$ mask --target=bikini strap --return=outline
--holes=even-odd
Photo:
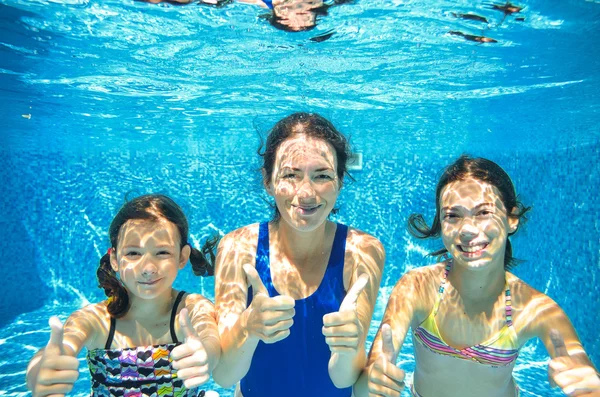
[[[505,314],[506,316],[506,325],[509,327],[513,325],[512,318],[512,302],[510,289],[508,284],[508,280],[507,279],[506,284],[505,300],[506,308]]]
[[[437,314],[441,300],[443,299],[443,295],[445,290],[445,286],[447,281],[447,278],[452,266],[452,262],[453,261],[449,260],[446,265],[443,274],[442,280],[439,287],[438,292],[438,296],[437,298],[432,312],[433,312],[434,315]]]
[[[109,332],[105,346],[105,350],[109,350],[112,344],[116,327],[116,320],[114,317],[110,316],[110,327]]]
[[[176,335],[175,328],[175,320],[177,312],[177,309],[181,301],[181,300],[186,292],[184,291],[180,291],[177,296],[173,305],[170,322],[170,331],[173,342],[174,343],[179,343],[179,342]]]

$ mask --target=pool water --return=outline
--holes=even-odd
[[[463,152],[490,158],[503,166],[512,177],[523,202],[534,207],[527,223],[513,238],[515,257],[525,260],[514,273],[556,300],[570,317],[593,363],[600,365],[600,338],[595,324],[600,312],[600,219],[596,201],[600,181],[599,52],[594,40],[600,32],[600,2],[579,0],[523,1],[521,13],[505,16],[485,2],[458,1],[360,0],[331,8],[311,32],[290,33],[277,30],[260,17],[265,11],[241,3],[218,8],[195,5],[173,7],[118,0],[0,0],[0,147],[2,258],[4,278],[0,315],[0,395],[9,396],[27,395],[24,378],[27,361],[48,340],[47,318],[52,315],[66,316],[78,307],[103,298],[94,276],[100,256],[108,249],[107,226],[127,193],[165,192],[181,204],[190,221],[191,240],[197,247],[212,232],[225,233],[244,225],[268,219],[270,211],[261,187],[257,150],[262,136],[277,120],[294,111],[317,111],[350,137],[355,151],[363,154],[363,169],[351,172],[356,181],[346,184],[340,197],[340,213],[333,218],[379,237],[387,251],[386,267],[367,344],[371,344],[393,285],[406,270],[432,262],[424,256],[440,243],[417,241],[406,232],[406,219],[413,211],[432,217],[434,189],[439,170]],[[559,396],[547,383],[547,355],[540,341],[530,341],[521,352],[514,374],[524,396]],[[214,298],[214,279],[194,277],[188,269],[177,278],[176,287]],[[72,395],[89,393],[89,374],[82,355],[80,378]],[[398,363],[412,377],[412,343],[407,340]],[[474,43],[450,31],[494,38],[498,43]],[[454,17],[467,13],[484,16],[488,23]],[[310,39],[332,33],[330,39],[318,42]],[[215,387],[224,397],[233,393]]]

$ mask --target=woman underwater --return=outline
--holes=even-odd
[[[447,259],[440,263],[411,270],[400,279],[394,288],[370,353],[368,363],[354,389],[356,396],[399,396],[404,386],[404,372],[394,365],[408,330],[412,329],[416,364],[411,392],[413,396],[464,396],[511,397],[520,395],[512,373],[520,348],[529,340],[536,337],[541,339],[551,357],[548,372],[550,381],[570,396],[600,396],[600,379],[584,350],[567,315],[552,299],[528,285],[509,271],[515,263],[509,239],[517,230],[529,208],[519,203],[510,177],[495,163],[486,159],[463,156],[445,169],[436,187],[436,215],[430,228],[420,214],[412,214],[409,220],[409,231],[418,238],[441,237],[445,248],[432,255],[445,255]]]
[[[295,113],[279,121],[269,133],[264,151],[262,171],[264,187],[275,202],[275,215],[271,221],[245,226],[223,237],[217,256],[215,300],[223,351],[220,364],[212,374],[216,382],[227,387],[240,382],[236,395],[251,396],[350,396],[354,384],[366,362],[364,346],[379,286],[384,260],[384,250],[379,240],[358,230],[327,220],[332,212],[344,180],[349,153],[347,140],[330,122],[317,114]]]

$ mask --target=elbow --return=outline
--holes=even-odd
[[[212,376],[214,381],[221,387],[227,389],[232,388],[237,382],[237,381],[227,376],[227,371],[226,371],[218,366],[213,370]]]

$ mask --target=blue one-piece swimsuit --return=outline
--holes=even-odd
[[[324,314],[338,311],[346,292],[343,285],[343,273],[346,238],[348,227],[338,223],[327,268],[321,283],[315,292],[306,298],[295,301],[295,311],[294,322],[290,329],[290,335],[281,341],[271,344],[260,341],[254,353],[249,371],[241,381],[240,387],[244,397],[267,397],[276,396],[303,397],[349,397],[352,393],[352,387],[337,389],[329,377],[328,364],[331,354],[322,331]],[[268,223],[260,223],[256,259],[256,269],[271,298],[280,295],[273,285],[270,269],[269,250],[269,236]],[[250,286],[248,293],[248,306],[252,299],[252,290]]]

